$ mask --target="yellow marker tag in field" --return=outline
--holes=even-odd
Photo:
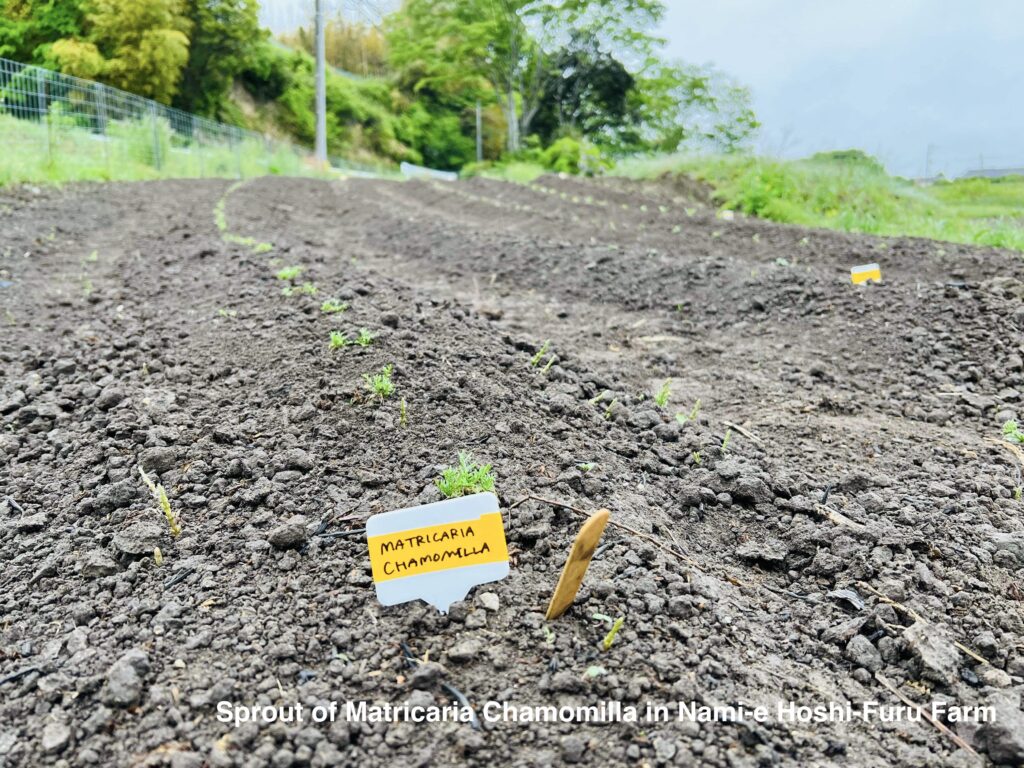
[[[546,620],[552,620],[562,615],[573,603],[610,516],[609,510],[601,509],[590,516],[582,527],[576,538],[553,594],[546,613]]]
[[[873,279],[877,284],[882,281],[880,266],[876,262],[851,268],[851,279],[853,284],[861,284]]]
[[[378,599],[384,605],[393,605],[422,598],[445,614],[452,602],[463,599],[474,586],[504,578],[509,572],[508,554],[502,518],[497,497],[489,492],[473,495],[372,516],[367,522],[367,539],[372,571]]]

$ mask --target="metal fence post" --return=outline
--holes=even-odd
[[[95,92],[97,115],[97,128],[102,141],[105,160],[105,165],[108,178],[110,177],[111,172],[109,150],[109,138],[107,134],[107,120],[106,99],[103,87],[100,83],[95,83],[94,93]]]
[[[241,131],[239,128],[235,127],[232,132],[235,144],[235,151],[237,171],[237,175],[239,179],[243,178],[242,158],[241,149]]]
[[[36,86],[37,106],[40,121],[45,121],[47,129],[46,135],[48,159],[51,163],[53,158],[52,137],[52,130],[49,115],[49,110],[46,101],[46,70],[39,68],[35,68],[36,78]]]

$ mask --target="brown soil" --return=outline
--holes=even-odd
[[[1024,536],[1021,463],[999,438],[1001,423],[1018,415],[1023,384],[1024,268],[1017,254],[913,239],[881,239],[718,218],[700,186],[546,177],[533,184],[286,180],[164,182],[0,191],[0,564],[0,765],[328,766],[333,765],[974,765],[978,761],[928,722],[779,722],[777,704],[900,703],[879,676],[914,701],[992,706],[996,722],[948,724],[987,764],[1024,765]],[[531,500],[506,513],[513,573],[503,582],[479,587],[445,617],[421,603],[383,609],[374,598],[364,538],[353,534],[367,515],[438,499],[433,479],[463,450],[493,465],[505,508],[531,493],[588,510],[603,508],[663,546],[610,527],[574,608],[548,626],[542,613],[580,519],[566,510]],[[217,721],[217,704],[444,703],[462,692],[481,716],[488,700],[527,706],[596,704],[673,705],[670,723],[354,723],[232,726]],[[770,708],[767,722],[677,722],[675,702]],[[165,485],[184,532],[173,539],[135,469],[140,462]],[[362,374],[393,364],[397,395],[380,404],[364,396]],[[302,264],[318,295],[283,295],[277,268]],[[269,254],[223,239],[213,212],[223,198],[229,233],[274,244]],[[329,350],[329,331],[375,333],[371,346]],[[878,260],[884,284],[852,287],[849,267]],[[608,626],[595,613],[626,619],[610,651],[600,647]],[[347,301],[348,311],[329,317],[318,308],[325,297]],[[672,394],[665,408],[651,400],[666,379]],[[530,360],[546,339],[551,352],[535,367]]]

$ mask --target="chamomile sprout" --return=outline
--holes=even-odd
[[[723,439],[720,450],[721,455],[725,456],[728,452],[728,448],[731,437],[732,432],[731,428],[727,428],[726,432]]]
[[[391,375],[393,371],[393,366],[389,364],[380,369],[379,373],[373,374],[363,374],[366,389],[374,396],[379,397],[381,401],[392,395],[396,389],[391,379]]]
[[[321,304],[320,311],[326,314],[333,314],[345,311],[348,309],[348,304],[344,302],[333,299],[327,299]]]
[[[609,651],[619,631],[624,624],[625,618],[623,615],[614,620],[614,622],[610,630],[602,641],[602,645],[605,651]]]
[[[303,273],[304,267],[297,265],[281,268],[275,275],[278,280],[287,281],[293,280]]]
[[[698,398],[695,403],[689,414],[677,413],[675,417],[679,423],[684,424],[688,421],[695,421],[699,413],[701,406],[701,400]]]
[[[550,339],[545,341],[540,348],[532,358],[530,364],[532,367],[536,367],[540,362],[542,358],[546,355],[550,345]]]
[[[1002,429],[1002,435],[1007,441],[1019,444],[1024,444],[1024,431],[1021,431],[1016,420],[1011,419],[1004,423]]]
[[[257,242],[253,247],[252,252],[257,255],[267,253],[273,250],[273,245],[268,242]]]
[[[330,332],[329,341],[329,348],[333,350],[343,348],[351,343],[346,334],[336,330]]]
[[[172,510],[165,490],[162,484],[155,483],[147,474],[140,464],[138,470],[143,480],[149,489],[154,498],[157,502],[168,523],[172,537],[178,537],[181,533],[181,529],[177,519]]]
[[[491,464],[480,465],[474,461],[471,454],[464,452],[459,452],[459,465],[443,470],[441,476],[435,480],[435,484],[445,498],[453,498],[477,493],[493,491],[495,481]]]
[[[406,399],[402,398],[400,405],[400,417],[399,422],[400,426],[405,427],[408,425],[408,415]]]
[[[363,328],[359,330],[359,336],[355,339],[354,343],[361,347],[368,347],[372,342],[375,337],[368,329]]]
[[[699,466],[702,462],[701,451],[692,452],[691,456],[695,464]]]

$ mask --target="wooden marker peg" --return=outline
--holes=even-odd
[[[608,521],[610,514],[608,509],[600,509],[587,519],[576,538],[560,577],[546,612],[546,620],[552,620],[558,618],[572,605]]]

